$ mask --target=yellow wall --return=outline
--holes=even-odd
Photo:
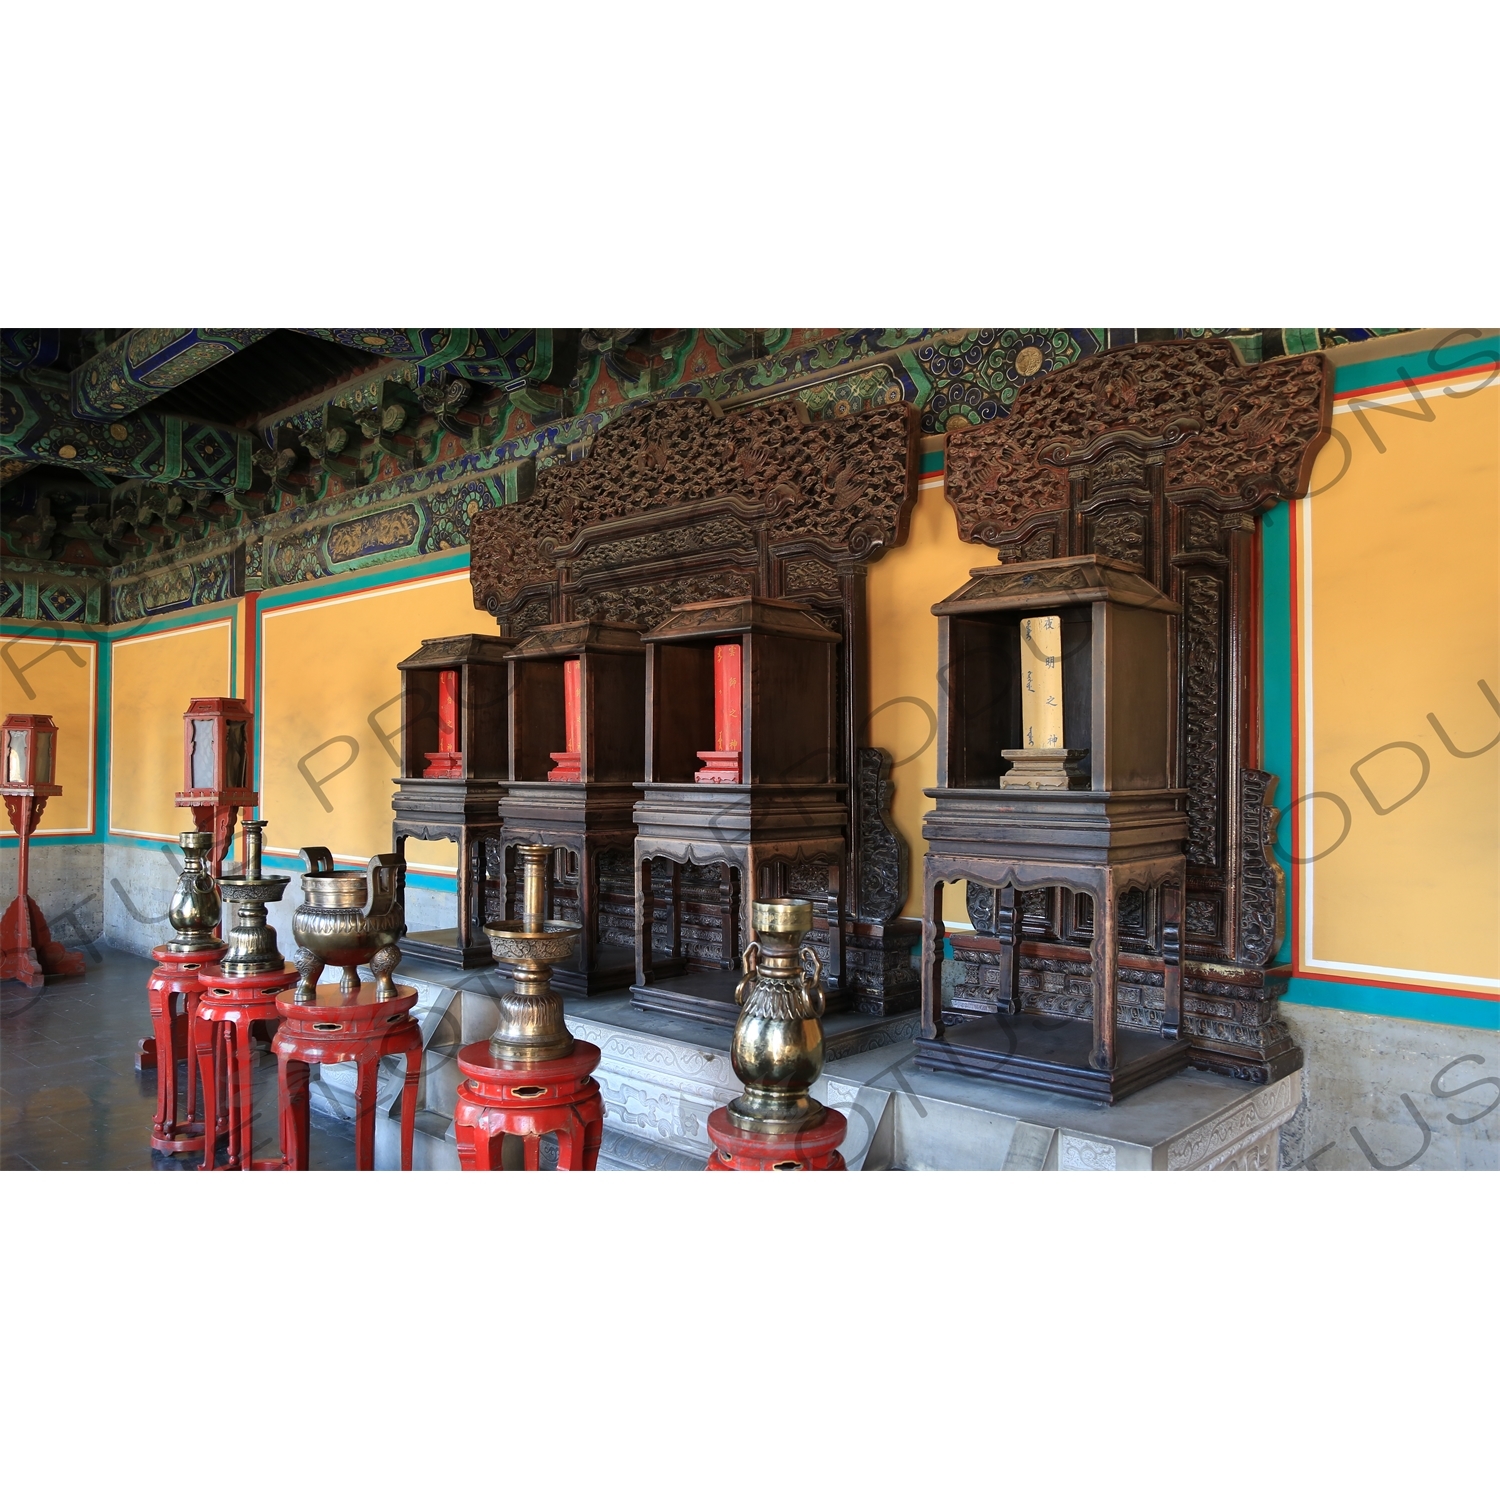
[[[905,915],[920,917],[922,909],[920,869],[926,846],[921,834],[922,819],[933,804],[922,793],[936,783],[936,734],[938,621],[930,608],[968,581],[970,569],[996,563],[995,549],[959,541],[955,514],[944,498],[941,476],[921,485],[906,544],[884,556],[870,568],[868,593],[871,645],[871,717],[867,742],[890,750],[895,763],[892,816],[911,849],[911,876]],[[963,882],[945,887],[944,921],[968,925]]]
[[[191,814],[175,805],[175,794],[182,789],[184,773],[183,715],[192,697],[230,697],[233,632],[229,617],[180,628],[132,635],[111,641],[110,820],[110,833],[175,841],[179,831],[192,827]]]
[[[327,846],[342,862],[357,863],[391,847],[393,779],[399,774],[400,674],[395,664],[416,650],[423,639],[463,634],[498,634],[494,619],[474,608],[467,567],[462,571],[278,607],[270,595],[261,599],[261,702],[258,759],[267,850],[288,855],[307,845]],[[451,842],[412,841],[407,844],[407,860],[412,869],[452,873],[457,847]]]
[[[40,624],[0,633],[0,714],[49,714],[58,727],[56,780],[63,788],[62,796],[48,802],[35,838],[94,833],[96,713],[99,648],[96,642],[66,635],[56,627]],[[16,838],[7,818],[0,817],[4,838]]]
[[[1477,750],[1500,735],[1500,721],[1478,686],[1481,680],[1500,696],[1500,382],[1482,374],[1423,388],[1429,416],[1404,388],[1336,402],[1333,440],[1321,452],[1307,497],[1296,506],[1299,716],[1299,856],[1298,969],[1312,975],[1500,994],[1500,748],[1464,759],[1448,752],[1427,716],[1434,714],[1458,749]],[[1430,769],[1419,791],[1396,807],[1421,781],[1423,755]],[[1419,355],[1409,366],[1419,376],[1429,368]],[[1359,410],[1364,402],[1387,404],[1384,410]]]

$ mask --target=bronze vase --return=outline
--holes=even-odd
[[[735,1074],[745,1086],[744,1094],[726,1107],[732,1123],[741,1129],[766,1134],[788,1134],[817,1125],[824,1117],[825,1107],[810,1097],[809,1088],[822,1072],[824,1056],[823,1015],[826,1002],[818,954],[803,941],[812,926],[812,905],[808,900],[778,899],[753,903],[752,916],[756,937],[743,953],[745,975],[735,994],[741,1009],[733,1037],[731,1059]],[[813,974],[807,975],[803,960],[812,962]]]
[[[213,931],[220,921],[221,905],[219,895],[206,863],[213,844],[213,832],[192,830],[181,833],[178,840],[184,855],[183,867],[169,906],[168,919],[176,935],[164,945],[173,954],[192,954],[220,947]]]

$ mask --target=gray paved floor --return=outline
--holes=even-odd
[[[150,1131],[155,1108],[156,1072],[135,1073],[134,1060],[139,1040],[151,1032],[145,984],[153,966],[149,960],[96,945],[84,976],[51,981],[34,991],[9,983],[0,986],[0,1170],[180,1170],[198,1167],[202,1157],[167,1157],[150,1150]],[[313,1170],[353,1170],[353,1124],[311,1114],[310,1163]],[[276,1155],[276,1073],[269,1054],[259,1058],[255,1086],[255,1143],[257,1156]],[[186,1084],[186,1064],[180,1068],[179,1087]]]

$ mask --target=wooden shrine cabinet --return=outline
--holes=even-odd
[[[553,985],[565,993],[594,994],[627,986],[635,976],[633,859],[635,787],[645,773],[646,651],[639,626],[598,621],[578,621],[536,629],[509,653],[508,780],[503,783],[501,846],[509,915],[519,920],[522,895],[513,850],[519,843],[554,846],[547,917],[580,923],[583,931],[569,958],[553,965]]]
[[[424,640],[419,650],[398,664],[402,677],[399,779],[393,799],[393,848],[401,859],[402,900],[405,904],[405,840],[453,840],[457,846],[457,909],[454,927],[408,933],[401,939],[402,952],[461,968],[483,967],[494,961],[482,925],[502,915],[501,820],[497,810],[506,774],[508,667],[506,657],[515,640],[497,636],[466,635]]]
[[[1314,459],[1327,434],[1332,381],[1316,353],[1246,367],[1228,340],[1142,342],[1053,370],[1025,385],[1008,416],[947,434],[944,488],[962,539],[997,549],[1002,564],[1123,565],[1178,608],[1168,627],[1167,783],[1183,795],[1186,878],[1181,925],[1181,1036],[1195,1065],[1264,1084],[1300,1068],[1303,1057],[1277,1010],[1289,971],[1274,966],[1283,920],[1282,872],[1272,853],[1277,812],[1269,805],[1276,778],[1262,769],[1257,646],[1260,631],[1257,514],[1306,492]],[[954,1040],[1012,1007],[1060,1022],[1093,1017],[1098,984],[1098,900],[1059,883],[1004,892],[1005,881],[970,877],[966,888],[970,929],[950,928],[952,988],[927,1026]],[[1116,1011],[1123,1049],[1133,1038],[1158,1033],[1163,1023],[1164,913],[1144,890],[1125,890],[1118,903]],[[1000,769],[997,754],[1010,746],[972,742],[946,772],[952,793]]]
[[[1187,1065],[1189,1047],[1181,1037],[1180,936],[1185,794],[1170,784],[1170,638],[1179,608],[1146,582],[1136,566],[1088,556],[974,569],[969,583],[933,608],[939,619],[938,786],[927,793],[937,804],[924,820],[923,1030],[916,1057],[921,1066],[1113,1102]],[[1024,1008],[1017,976],[1016,892],[1058,888],[1088,896],[1093,906],[1093,994],[1089,1019],[1046,1016]],[[956,880],[974,880],[996,891],[1001,938],[999,1016],[947,1029],[942,1017],[943,887]],[[1162,999],[1154,1027],[1121,1030],[1116,1009],[1119,903],[1128,889],[1145,893],[1160,961],[1151,977]]]
[[[734,1000],[741,951],[754,934],[749,914],[753,901],[807,891],[813,869],[822,885],[812,942],[825,946],[824,973],[831,1009],[842,1005],[843,890],[847,851],[847,786],[837,781],[836,650],[841,637],[806,609],[789,601],[748,596],[686,605],[646,636],[646,766],[641,798],[635,807],[636,930],[634,1004],[641,1009],[733,1024],[739,1012]],[[718,963],[685,965],[681,932],[683,902],[677,873],[663,934],[659,933],[654,862],[665,860],[675,873],[688,866],[719,868],[727,897]]]
[[[642,401],[574,444],[520,465],[517,503],[478,511],[470,533],[474,602],[516,638],[581,622],[632,622],[643,630],[662,672],[646,690],[656,715],[645,753],[639,837],[661,852],[633,857],[629,885],[618,887],[612,849],[599,879],[601,920],[615,933],[616,895],[628,894],[647,1004],[732,1019],[733,970],[748,939],[749,866],[814,902],[825,924],[814,940],[831,948],[847,1005],[880,1016],[915,1007],[919,978],[910,958],[920,925],[900,915],[907,898],[907,850],[890,816],[890,754],[866,739],[871,718],[866,576],[870,563],[904,541],[920,462],[918,414],[901,400],[873,403],[851,415],[814,420],[796,399],[748,394],[719,404],[690,397]],[[761,661],[815,659],[816,693],[750,702],[741,693],[741,746],[733,749],[733,724],[714,719],[715,647],[747,641],[751,695]],[[758,852],[770,843],[786,851],[767,865]],[[709,621],[707,610],[727,608],[736,618]],[[679,990],[694,983],[712,991],[701,997]],[[546,758],[567,747],[548,741]]]

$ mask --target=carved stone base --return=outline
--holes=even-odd
[[[1001,777],[1000,785],[1004,788],[1058,789],[1062,790],[1082,788],[1089,784],[1079,766],[1086,752],[1059,747],[1033,749],[1019,748],[1003,750],[1003,754],[1013,768]]]

